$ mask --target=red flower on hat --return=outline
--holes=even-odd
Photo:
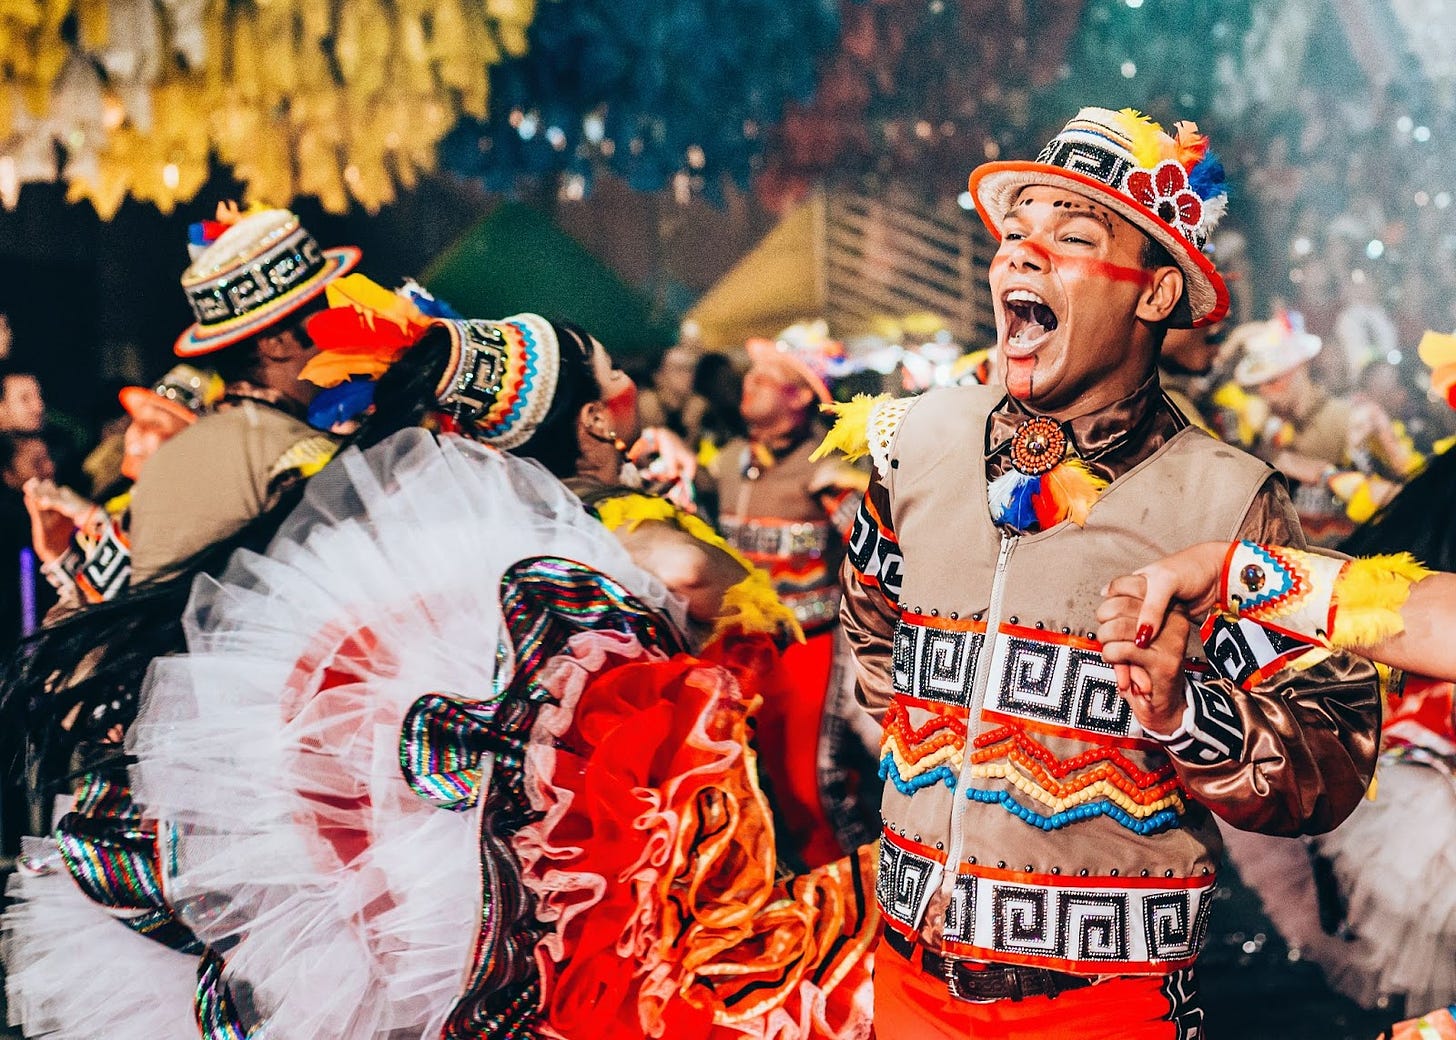
[[[1203,218],[1203,201],[1189,186],[1186,172],[1180,163],[1166,159],[1151,171],[1140,169],[1132,171],[1125,180],[1125,189],[1129,195],[1160,219],[1191,241],[1195,241]]]

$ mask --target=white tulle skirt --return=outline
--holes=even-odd
[[[27,1037],[64,1040],[196,1040],[199,1032],[193,1012],[193,995],[197,985],[197,958],[178,952],[134,932],[81,892],[65,869],[50,839],[26,838],[21,868],[12,875],[6,890],[11,903],[3,918],[3,953],[10,1024],[22,1026]]]
[[[1260,895],[1267,913],[1286,941],[1305,958],[1319,964],[1333,987],[1369,1009],[1392,997],[1403,996],[1411,1014],[1456,1002],[1456,836],[1456,785],[1444,769],[1385,757],[1378,770],[1376,798],[1362,802],[1348,820],[1330,834],[1304,840],[1230,834],[1229,851],[1241,875]],[[1313,866],[1316,857],[1325,860],[1344,913],[1340,926],[1331,934],[1321,927]]]
[[[220,582],[199,579],[187,612],[188,654],[154,662],[127,746],[138,761],[132,772],[134,797],[159,824],[167,896],[197,936],[226,957],[226,979],[244,1024],[266,1021],[269,1040],[352,1040],[437,1036],[462,987],[483,912],[478,814],[440,810],[422,800],[406,783],[400,767],[401,720],[414,701],[431,692],[486,704],[498,697],[513,669],[499,604],[502,573],[524,557],[562,556],[610,576],[652,608],[682,617],[663,585],[635,566],[617,541],[544,468],[466,441],[408,429],[365,453],[346,451],[316,478],[265,556],[239,553]]]

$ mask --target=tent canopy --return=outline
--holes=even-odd
[[[467,317],[499,318],[525,311],[575,323],[598,338],[616,358],[655,355],[676,341],[676,323],[653,318],[648,301],[540,212],[524,204],[507,202],[497,207],[434,261],[422,279],[429,290]]]

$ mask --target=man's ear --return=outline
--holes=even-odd
[[[1183,295],[1185,284],[1184,273],[1176,266],[1170,265],[1157,268],[1150,272],[1150,280],[1139,297],[1136,318],[1149,324],[1156,324],[1167,320],[1173,313]]]
[[[797,383],[790,396],[791,406],[797,410],[810,410],[819,397],[810,387],[802,383]]]

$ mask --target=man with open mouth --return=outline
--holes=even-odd
[[[1360,801],[1373,771],[1380,706],[1373,667],[1340,652],[1295,671],[1308,644],[1223,621],[1197,634],[1183,618],[1158,631],[1114,633],[1115,662],[1095,639],[1102,588],[1113,578],[1213,532],[1228,540],[1304,539],[1282,480],[1264,464],[1201,433],[1162,394],[1155,365],[1165,330],[1214,323],[1227,311],[1227,287],[1201,249],[1226,203],[1222,170],[1192,123],[1168,131],[1135,112],[1084,108],[1032,162],[992,162],[975,170],[969,184],[981,217],[1001,242],[989,272],[1005,386],[961,386],[843,411],[830,443],[871,454],[875,466],[844,568],[846,630],[855,648],[860,700],[883,722],[881,773],[886,780],[877,893],[887,929],[876,966],[876,1034],[886,1040],[941,1037],[1178,1038],[1202,1035],[1192,968],[1205,938],[1221,845],[1213,814],[1238,827],[1283,835],[1334,828]],[[1303,589],[1250,573],[1262,595],[1299,600]]]

